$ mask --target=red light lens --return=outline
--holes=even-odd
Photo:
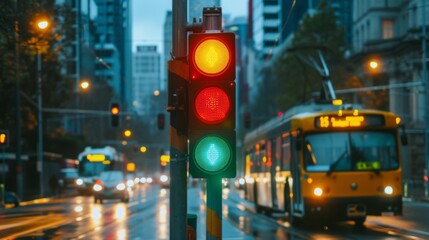
[[[205,123],[210,124],[216,124],[222,122],[227,116],[230,110],[230,105],[231,107],[230,101],[228,96],[222,89],[215,87],[209,87],[204,89],[198,93],[195,99],[195,106],[196,114],[199,119]]]

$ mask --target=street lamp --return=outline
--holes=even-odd
[[[37,155],[38,167],[40,175],[40,191],[42,198],[44,195],[44,185],[43,162],[43,127],[42,104],[42,57],[40,49],[40,45],[37,48],[37,92],[38,114],[38,140]],[[49,26],[49,22],[46,20],[41,20],[37,22],[37,27],[40,31],[44,31]]]

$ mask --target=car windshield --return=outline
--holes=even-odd
[[[104,164],[101,162],[93,162],[83,161],[79,166],[79,172],[80,176],[90,177],[93,176],[97,176],[103,171],[108,170],[108,165]]]
[[[399,165],[396,148],[395,134],[388,132],[362,131],[356,131],[354,132],[335,132],[311,134],[305,136],[304,157],[304,163],[306,171],[313,172],[357,171],[368,171],[390,170],[397,169]]]

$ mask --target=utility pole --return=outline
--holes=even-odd
[[[186,183],[187,173],[187,134],[185,101],[188,70],[186,59],[187,49],[187,34],[186,30],[187,12],[187,0],[173,0],[172,13],[173,22],[172,37],[172,55],[173,59],[168,62],[168,105],[167,109],[170,113],[170,172],[171,176],[170,195],[170,239],[185,240],[187,236],[187,187]]]
[[[15,134],[16,134],[15,138],[16,160],[16,189],[18,196],[23,197],[23,177],[22,172],[21,149],[21,111],[20,106],[21,108],[20,85],[20,61],[19,40],[20,42],[19,35],[18,10],[18,0],[15,0],[15,78],[16,92],[15,90],[16,98],[16,109],[15,118],[16,130]]]
[[[425,132],[425,151],[426,169],[425,173],[428,180],[429,177],[429,123],[428,119],[429,115],[428,111],[429,101],[429,94],[428,90],[429,85],[427,77],[427,48],[426,43],[427,39],[426,34],[426,0],[422,0],[422,7],[421,5],[422,13],[422,59],[423,81],[425,88],[425,95],[424,93],[425,99],[424,110]],[[425,181],[425,196],[429,198],[429,185],[427,181]]]

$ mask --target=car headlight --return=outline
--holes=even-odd
[[[323,194],[323,189],[319,187],[315,187],[317,188],[314,188],[313,194],[318,197],[322,196]]]
[[[245,183],[245,179],[244,178],[240,178],[239,181],[238,181],[240,185],[244,185]]]
[[[163,174],[160,178],[160,181],[164,183],[168,181],[168,176],[164,175]]]
[[[101,191],[102,190],[102,186],[98,184],[96,184],[93,186],[93,190],[96,191]]]
[[[83,186],[84,181],[83,180],[79,178],[80,179],[76,179],[76,181],[75,181],[77,185],[81,186],[82,184]]]
[[[130,179],[130,180],[127,181],[127,186],[129,187],[133,187],[134,185],[134,181]]]
[[[141,184],[142,183],[146,183],[146,179],[147,178],[143,177],[141,178],[140,179]]]
[[[384,189],[384,193],[388,195],[392,195],[393,193],[393,188],[390,186],[386,186]]]
[[[116,189],[121,191],[125,189],[126,187],[124,183],[121,183],[117,185],[116,188]]]

